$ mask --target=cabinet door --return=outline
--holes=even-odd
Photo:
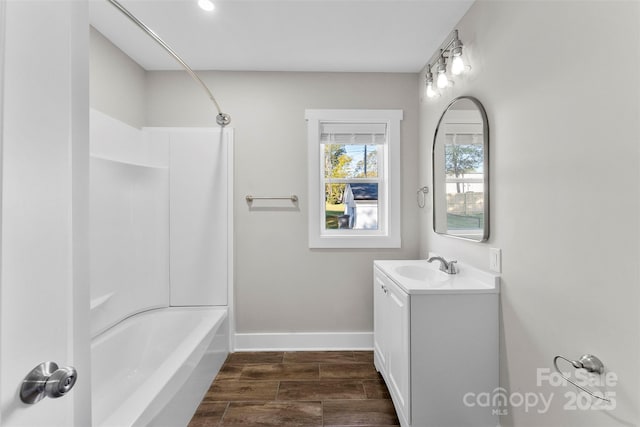
[[[374,273],[374,287],[373,291],[374,297],[374,349],[376,366],[379,371],[386,375],[387,358],[386,353],[388,350],[388,342],[387,317],[388,317],[386,308],[387,302],[387,291],[382,278],[382,273],[376,270]]]
[[[387,292],[386,297],[387,321],[388,333],[387,364],[388,384],[396,398],[396,409],[402,412],[406,420],[410,423],[410,401],[409,397],[410,383],[410,363],[409,320],[409,296],[391,282],[386,285]]]

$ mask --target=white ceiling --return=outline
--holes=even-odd
[[[122,4],[170,45],[194,70],[394,72],[418,72],[472,4],[472,0],[214,0],[216,7],[215,12],[206,12],[197,7],[197,0],[119,0]],[[165,70],[180,69],[179,64],[173,59],[148,36],[105,0],[90,0],[91,24],[144,68],[148,70]]]

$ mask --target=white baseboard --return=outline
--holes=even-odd
[[[373,350],[373,332],[312,332],[310,333],[235,333],[235,351],[293,351],[326,350]]]

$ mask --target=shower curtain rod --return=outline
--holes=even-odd
[[[152,38],[172,56],[204,90],[217,109],[218,113],[216,117],[216,123],[223,127],[227,125],[231,122],[231,117],[227,114],[222,112],[220,106],[211,92],[204,82],[200,78],[186,63],[170,46],[151,29],[141,21],[121,4],[116,0],[106,0],[110,3]]]

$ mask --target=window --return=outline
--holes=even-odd
[[[401,110],[307,110],[309,171],[309,246],[313,248],[381,248],[400,247],[400,130]]]

